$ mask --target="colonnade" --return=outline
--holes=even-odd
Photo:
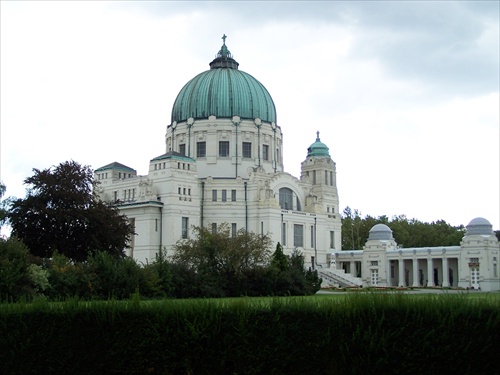
[[[436,286],[445,287],[453,287],[458,285],[458,259],[445,257],[439,258],[406,258],[400,257],[397,259],[388,259],[388,266],[389,274],[387,277],[387,285],[391,286],[408,287],[406,286],[416,287],[423,286],[432,287]],[[394,270],[397,266],[397,277],[396,279]],[[412,276],[410,280],[409,274],[410,270]]]
[[[385,260],[378,261],[374,261],[363,255],[363,251],[353,251],[337,253],[337,261],[335,268],[342,269],[347,273],[354,277],[361,277],[370,285],[406,287],[457,287],[459,282],[459,277],[463,278],[469,275],[459,275],[459,257],[455,254],[446,254],[454,251],[440,251],[440,257],[436,256],[437,249],[433,249],[432,254],[426,251],[426,257],[423,253],[425,249],[419,249],[418,254],[417,252],[392,250],[388,251]],[[338,255],[344,255],[342,258]],[[371,274],[375,272],[375,276]]]

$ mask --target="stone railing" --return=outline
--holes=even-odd
[[[323,279],[323,283],[331,286],[350,287],[357,287],[362,286],[363,283],[361,278],[355,277],[350,274],[348,274],[342,269],[324,268],[326,269],[318,269],[318,275]]]

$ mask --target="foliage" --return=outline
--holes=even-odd
[[[352,250],[361,249],[365,243],[371,228],[367,227],[372,223],[368,223],[371,219],[366,218],[365,222],[361,217],[361,213],[357,210],[352,211],[349,206],[344,209],[342,217],[342,225],[341,229],[342,233],[342,250]]]
[[[81,302],[74,300],[55,303],[44,302],[0,304],[0,331],[9,333],[0,336],[0,360],[3,374],[57,373],[96,374],[100,373],[173,374],[373,374],[385,372],[407,374],[426,374],[447,373],[454,368],[464,374],[491,374],[498,365],[498,349],[500,326],[499,296],[491,294],[481,300],[465,295],[413,296],[409,295],[356,293],[339,297],[317,298],[240,298],[219,300],[207,299],[177,301],[167,300],[154,302],[124,301],[103,301]]]
[[[192,268],[185,264],[172,262],[170,265],[171,277],[171,291],[169,295],[175,298],[190,298],[203,297],[202,288],[203,283],[199,274]]]
[[[316,293],[320,289],[322,280],[318,276],[317,270],[306,270],[304,264],[304,257],[301,252],[295,249],[290,256],[285,255],[282,250],[280,243],[278,243],[271,259],[271,266],[274,283],[272,291],[273,295],[307,295]]]
[[[93,286],[93,297],[101,299],[105,299],[113,297],[118,299],[129,298],[135,292],[140,290],[143,279],[142,280],[143,273],[141,268],[133,258],[128,257],[118,258],[106,252],[99,252],[88,258],[88,264],[93,273],[96,275]]]
[[[6,207],[6,202],[2,200],[3,201],[0,201],[0,227],[4,224],[7,218],[8,212],[8,211]],[[0,200],[1,200],[4,195],[6,190],[6,186],[0,181]]]
[[[299,252],[295,252],[290,256],[285,255],[279,242],[275,251],[271,256],[269,249],[271,241],[269,237],[258,235],[241,230],[232,238],[227,224],[222,224],[217,232],[213,233],[206,228],[194,228],[196,235],[193,239],[179,241],[175,247],[171,266],[174,297],[222,297],[246,295],[250,296],[265,295],[302,295],[315,293],[319,289],[321,282],[315,271],[306,271],[304,267],[304,257]]]
[[[37,264],[31,263],[27,268],[29,278],[34,288],[36,293],[41,293],[48,289],[50,285],[48,280],[49,272]]]
[[[290,293],[292,295],[303,295],[314,294],[320,289],[322,280],[319,278],[316,270],[306,270],[304,266],[304,256],[298,250],[294,250],[290,257],[290,264],[289,268],[292,281]]]
[[[149,298],[158,298],[170,296],[172,291],[172,277],[171,268],[165,256],[165,251],[162,251],[156,255],[156,260],[141,267],[140,295]]]
[[[211,232],[208,228],[194,227],[195,238],[180,240],[174,247],[173,262],[183,266],[194,271],[202,289],[201,294],[205,296],[213,296],[238,295],[243,292],[240,285],[245,284],[247,271],[266,266],[269,261],[271,239],[266,235],[257,235],[243,229],[237,232],[235,236],[231,236],[228,224],[221,224],[216,232]]]
[[[289,269],[289,260],[288,258],[283,252],[281,244],[278,241],[276,248],[276,249],[272,256],[271,261],[271,266],[275,268],[278,272],[287,272]]]
[[[223,224],[218,227],[216,232],[212,232],[208,228],[198,227],[194,227],[195,238],[181,240],[175,245],[173,258],[174,262],[186,264],[198,271],[209,271],[215,274],[229,274],[238,275],[245,269],[264,264],[267,262],[270,254],[269,249],[271,241],[267,235],[257,235],[241,228],[234,237],[230,235],[230,229],[227,224]]]
[[[22,242],[14,238],[2,241],[0,261],[0,282],[2,297],[17,300],[24,297],[30,298],[42,293],[50,300],[60,301],[66,298],[74,298],[78,300],[127,299],[134,295],[138,298],[178,298],[283,295],[303,295],[316,293],[321,283],[316,272],[304,270],[304,258],[301,253],[295,252],[290,256],[284,255],[280,244],[271,258],[269,251],[269,239],[265,236],[259,236],[241,231],[233,238],[223,225],[216,234],[201,229],[198,237],[189,241],[178,242],[177,251],[171,259],[167,259],[165,251],[159,253],[154,262],[140,265],[131,257],[116,257],[106,252],[97,252],[80,262],[55,252],[51,258],[36,258],[31,256]]]
[[[28,297],[34,295],[34,290],[31,281],[28,269],[29,267],[28,250],[22,241],[13,236],[7,239],[0,237],[0,300],[17,300],[23,297]]]
[[[49,298],[56,300],[66,298],[90,299],[94,297],[94,286],[96,283],[97,276],[94,271],[87,262],[75,262],[64,255],[55,253],[51,259],[44,261],[44,267],[48,270],[49,274],[48,278],[50,286],[46,293]]]
[[[89,166],[82,166],[72,160],[44,170],[33,169],[34,175],[25,179],[24,183],[29,186],[26,197],[22,199],[17,199],[12,202],[9,214],[9,218],[12,228],[12,234],[18,236],[27,246],[33,255],[49,258],[55,251],[77,261],[83,261],[91,254],[102,250],[114,255],[123,255],[123,249],[127,247],[128,242],[134,230],[124,215],[120,215],[117,209],[109,206],[97,198],[94,189],[93,173]]]
[[[459,245],[465,233],[465,229],[463,225],[454,227],[442,220],[430,223],[425,223],[415,219],[408,219],[405,215],[394,216],[391,220],[386,216],[380,216],[377,218],[370,216],[361,217],[361,213],[357,210],[346,207],[343,212],[342,219],[342,250],[355,250],[362,249],[369,236],[369,232],[374,225],[381,223],[388,225],[393,232],[393,236],[398,244],[404,248],[419,247],[425,247],[448,246]]]
[[[60,254],[55,254],[53,258],[45,261],[44,265],[48,269],[50,287],[46,294],[52,299],[57,300],[61,298],[74,297],[80,299],[106,299],[110,298],[123,299],[130,298],[131,294],[138,293],[147,298],[165,297],[170,289],[170,281],[169,276],[158,272],[159,265],[155,263],[141,267],[134,259],[127,257],[115,257],[106,252],[99,252],[89,257],[85,262],[76,262]],[[162,267],[169,267],[164,263]]]

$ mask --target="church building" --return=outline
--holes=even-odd
[[[127,254],[140,262],[151,262],[161,249],[167,249],[167,255],[177,241],[192,236],[192,226],[208,227],[215,231],[222,224],[228,225],[233,235],[241,228],[259,234],[269,234],[274,244],[280,241],[286,254],[296,249],[304,255],[307,266],[326,265],[332,253],[341,248],[341,225],[338,194],[336,184],[336,165],[330,156],[328,147],[321,142],[319,133],[311,134],[312,145],[304,152],[300,179],[285,172],[283,166],[283,132],[277,121],[277,113],[272,97],[262,83],[241,69],[226,46],[224,35],[223,44],[214,60],[209,64],[210,69],[194,76],[179,92],[172,108],[171,123],[167,126],[165,138],[165,153],[150,159],[148,175],[141,176],[131,167],[115,162],[95,170],[95,178],[99,183],[98,192],[102,200],[114,203],[133,223],[136,233]]]
[[[227,225],[234,236],[240,229],[270,236],[274,245],[280,242],[286,255],[298,249],[305,256],[305,265],[318,270],[326,285],[338,286],[407,287],[455,287],[500,291],[498,264],[500,246],[489,222],[481,218],[472,219],[460,246],[447,246],[435,248],[403,249],[398,246],[389,227],[380,223],[373,227],[364,249],[349,251],[341,250],[341,222],[336,177],[336,166],[318,132],[314,141],[304,153],[300,179],[284,171],[283,132],[277,121],[277,112],[271,95],[257,79],[240,69],[227,47],[223,35],[223,44],[209,69],[197,75],[184,85],[173,104],[171,122],[166,128],[165,153],[150,159],[148,174],[141,176],[131,167],[115,162],[96,169],[94,178],[99,182],[97,191],[101,199],[116,205],[129,219],[136,230],[126,254],[143,263],[152,262],[161,249],[170,254],[177,241],[193,236],[192,226],[207,227],[215,232],[220,225]]]

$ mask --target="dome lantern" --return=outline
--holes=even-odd
[[[234,69],[238,69],[239,64],[233,58],[225,43],[227,36],[224,34],[222,38],[223,40],[223,44],[216,57],[210,64],[210,69],[227,68]]]

